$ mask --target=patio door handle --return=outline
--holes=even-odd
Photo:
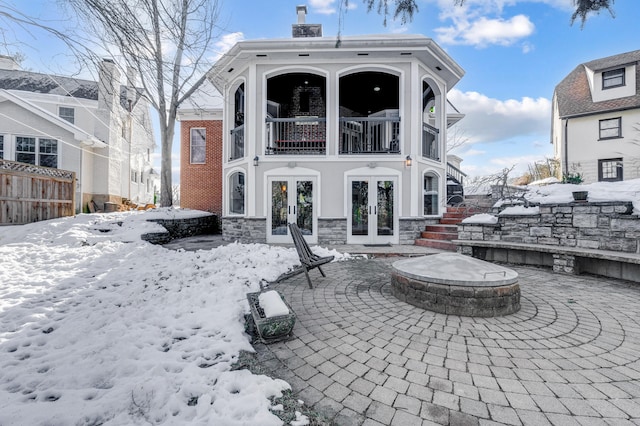
[[[296,212],[296,207],[294,204],[293,209],[293,213],[295,216]]]

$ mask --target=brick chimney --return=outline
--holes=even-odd
[[[297,20],[297,24],[292,25],[292,38],[317,37],[322,37],[322,24],[306,24],[305,21],[306,21],[307,7],[306,5],[296,5]]]

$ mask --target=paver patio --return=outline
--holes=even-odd
[[[286,380],[305,403],[332,419],[336,425],[487,425],[498,424],[521,425],[610,425],[640,424],[640,286],[617,280],[586,276],[559,275],[544,269],[513,267],[519,274],[522,307],[518,313],[504,317],[486,318],[462,317],[429,312],[397,300],[390,292],[390,269],[395,257],[330,263],[325,268],[327,278],[311,273],[314,289],[309,289],[303,274],[271,286],[283,293],[297,315],[293,339],[269,345],[255,344],[258,355],[273,376]]]

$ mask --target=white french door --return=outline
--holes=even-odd
[[[348,183],[348,198],[350,205],[349,215],[347,220],[348,230],[347,242],[354,244],[382,244],[398,242],[397,193],[397,177],[366,176],[364,177],[350,177]]]
[[[274,243],[292,243],[288,228],[289,222],[297,224],[308,243],[317,243],[317,208],[315,204],[317,197],[317,181],[315,177],[269,177],[268,182],[269,210],[267,220],[267,242]]]

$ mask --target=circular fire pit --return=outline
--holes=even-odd
[[[498,265],[455,253],[443,253],[439,254],[402,260],[393,263],[391,282],[393,296],[417,307],[440,313],[464,316],[487,317],[508,315],[517,312],[520,308],[520,289],[517,281],[518,275],[515,271]]]

